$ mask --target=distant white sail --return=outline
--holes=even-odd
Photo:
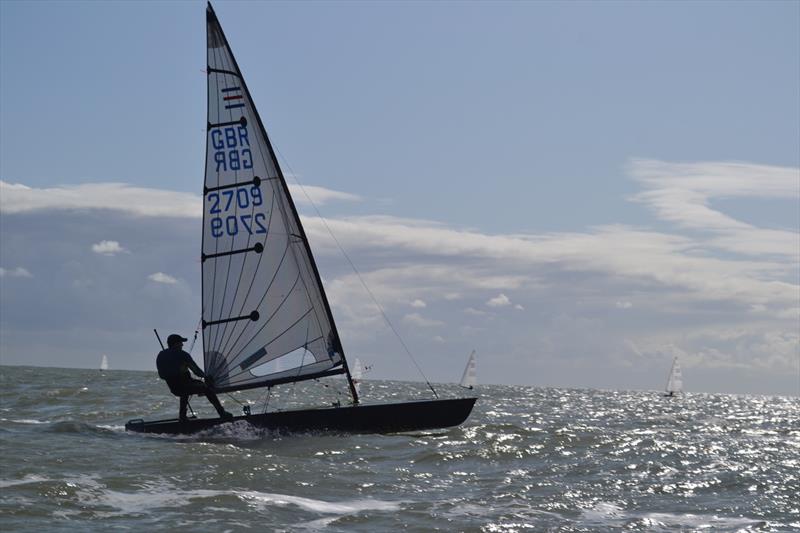
[[[476,352],[474,349],[470,355],[461,380],[460,385],[463,387],[472,388],[477,385],[477,371]]]
[[[107,355],[102,355],[100,366],[100,370],[104,371],[109,369],[109,366],[108,359]]]
[[[682,381],[682,371],[677,356],[673,359],[673,362],[666,387],[666,392],[671,395],[682,391],[683,384]]]
[[[357,392],[360,394],[360,386],[362,377],[364,372],[363,367],[359,358],[355,358],[351,371],[351,376],[352,380]]]

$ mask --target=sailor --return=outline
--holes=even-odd
[[[189,370],[201,378],[206,378],[203,372],[188,353],[182,350],[183,344],[187,339],[177,334],[170,334],[167,339],[168,348],[158,353],[156,361],[159,377],[165,380],[171,392],[180,398],[179,413],[179,420],[183,422],[187,420],[186,414],[189,396],[194,394],[206,396],[209,401],[215,408],[221,418],[232,418],[231,414],[225,411],[216,395],[205,383],[191,377]]]

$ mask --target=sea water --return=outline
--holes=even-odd
[[[178,403],[154,372],[110,371],[1,366],[0,375],[0,530],[5,531],[360,531],[800,531],[800,401],[796,398],[686,393],[669,399],[654,391],[614,391],[482,386],[470,392],[453,385],[437,386],[440,397],[474,394],[480,396],[472,415],[459,428],[391,435],[357,435],[314,433],[279,433],[255,429],[244,423],[228,424],[195,436],[164,436],[127,433],[123,426],[129,418],[174,418]],[[268,395],[260,391],[220,397],[228,410],[242,412],[238,402],[251,403],[253,412],[348,401],[344,382],[332,379],[278,387]],[[427,386],[406,382],[367,381],[361,386],[365,402],[383,402],[431,396]],[[203,397],[191,402],[200,417],[215,413]]]

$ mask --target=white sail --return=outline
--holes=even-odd
[[[477,383],[477,369],[476,352],[474,349],[470,355],[461,380],[460,385],[463,387],[473,388]]]
[[[208,120],[202,247],[202,281],[204,366],[217,391],[236,390],[312,378],[344,372],[341,344],[309,245],[273,150],[240,71],[216,17],[210,7],[207,12]]]
[[[682,379],[682,374],[680,364],[676,355],[673,361],[668,380],[666,387],[666,391],[671,394],[682,391],[683,386]]]
[[[107,355],[102,355],[100,366],[100,370],[104,371],[109,369],[109,366],[108,359]]]
[[[359,358],[355,358],[354,362],[351,369],[351,376],[352,380],[357,392],[360,393],[360,386],[362,378],[364,372],[363,367]]]

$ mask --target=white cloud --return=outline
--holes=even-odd
[[[447,324],[449,331],[461,332],[447,340],[447,347],[456,347],[463,337],[486,339],[508,347],[536,345],[535,358],[550,357],[573,361],[572,353],[586,353],[599,335],[608,337],[604,349],[629,338],[651,360],[676,354],[686,357],[687,367],[694,365],[783,369],[792,362],[791,348],[799,316],[800,287],[797,282],[800,237],[796,231],[761,228],[757,218],[746,223],[725,213],[723,197],[767,196],[771,198],[793,198],[790,178],[798,176],[798,170],[740,164],[688,164],[684,166],[641,160],[631,163],[631,173],[644,190],[633,198],[653,211],[661,223],[658,229],[620,224],[589,227],[579,231],[493,234],[430,221],[384,216],[334,217],[326,221],[391,319],[409,327],[431,328]],[[365,353],[374,350],[376,335],[392,334],[356,275],[348,272],[319,217],[301,217],[325,278],[325,284],[343,340]],[[75,190],[92,193],[83,186],[36,190],[29,199],[23,191],[15,203],[7,200],[7,187],[24,187],[2,183],[2,214],[40,209],[87,209],[108,207],[105,197],[72,208],[65,193]],[[531,311],[542,324],[562,313],[568,318],[557,336],[547,339],[548,328],[526,323],[526,313],[494,314],[504,307]],[[147,277],[153,282],[189,285],[192,274],[175,270],[174,277],[160,272]],[[612,362],[637,368],[630,348],[608,357]],[[608,309],[634,309],[641,320],[624,321],[626,313],[608,313]],[[63,201],[42,201],[43,192],[50,191]],[[200,216],[200,196],[185,195],[197,205],[195,218]],[[419,335],[418,342],[439,342],[431,335]],[[763,177],[752,180],[746,177],[748,171]],[[738,333],[726,337],[722,326]],[[116,184],[122,192],[138,189]],[[22,257],[11,264],[30,264]],[[101,233],[92,237],[93,242],[106,237]],[[161,216],[156,208],[146,216]],[[113,234],[127,244],[125,234]],[[158,207],[157,195],[148,197]],[[150,284],[153,293],[164,291]],[[760,189],[761,178],[768,194]]]
[[[42,188],[29,187],[25,185],[5,182],[0,180],[0,213],[11,214],[45,210],[86,210],[109,209],[139,216],[187,218],[202,218],[202,198],[199,194],[133,186],[125,183],[93,183]],[[308,203],[308,197],[319,206],[332,201],[359,201],[360,196],[315,186],[305,186],[305,193],[296,186],[289,186],[294,198],[299,203]]]
[[[768,254],[789,257],[796,262],[800,260],[800,233],[796,231],[759,228],[736,219],[712,207],[710,200],[728,198],[771,198],[800,200],[800,169],[735,162],[671,163],[653,160],[635,159],[629,163],[630,174],[647,188],[631,198],[650,207],[659,218],[683,227],[717,234],[707,242],[710,246],[735,253],[757,256]]]
[[[492,307],[502,307],[506,306],[511,305],[511,301],[506,295],[501,293],[497,296],[490,299],[485,304]]]
[[[797,232],[755,228],[710,209],[706,204],[712,194],[788,197],[796,191],[798,169],[741,164],[703,163],[681,165],[636,159],[631,164],[632,175],[650,189],[634,197],[650,205],[661,218],[691,227],[716,228],[708,239],[701,240],[623,226],[596,227],[581,233],[556,233],[533,235],[492,235],[449,228],[437,222],[380,216],[332,219],[327,222],[348,251],[392,250],[398,256],[423,255],[434,261],[486,261],[485,268],[475,267],[463,272],[449,271],[455,277],[445,294],[438,292],[436,298],[462,297],[462,286],[511,289],[531,284],[530,268],[539,265],[558,263],[563,270],[591,270],[683,289],[698,299],[730,299],[752,305],[773,303],[772,312],[786,313],[773,304],[793,300],[798,286],[792,283],[800,249]],[[202,198],[194,194],[137,187],[116,183],[87,184],[46,188],[35,188],[0,181],[0,211],[7,214],[46,210],[112,209],[141,216],[200,218]],[[696,253],[705,247],[758,255],[757,261],[721,259]],[[319,218],[302,217],[313,243],[325,241],[328,234]],[[306,190],[319,204],[331,199],[356,199],[351,195],[308,186]],[[499,260],[507,263],[506,274],[498,274],[496,266]],[[788,263],[765,259],[784,256],[794,262]],[[329,250],[324,244],[314,250]],[[520,269],[529,269],[528,273],[515,273]],[[443,265],[425,268],[447,268]]]
[[[198,195],[189,193],[137,187],[122,183],[95,183],[44,188],[35,188],[0,181],[0,212],[10,214],[44,210],[86,210],[109,209],[140,216],[173,217],[183,217],[198,218],[202,216],[202,198]]]
[[[0,277],[10,277],[29,278],[33,277],[31,273],[26,269],[22,267],[17,267],[13,269],[7,269],[0,267]]]
[[[644,337],[635,341],[629,339],[627,343],[638,356],[643,357],[670,360],[677,355],[685,368],[724,368],[743,369],[754,368],[785,372],[797,372],[798,364],[798,347],[800,343],[800,332],[782,330],[770,324],[762,325],[756,324],[749,326],[723,326],[701,325],[675,333],[666,332]]]
[[[362,201],[361,197],[354,194],[328,189],[322,187],[310,185],[301,186],[294,184],[288,184],[290,193],[296,202],[302,204],[314,204],[318,206],[326,204],[335,201],[357,202]]]
[[[798,194],[800,169],[793,167],[782,167],[739,162],[709,162],[675,163],[644,159],[632,159],[629,165],[631,174],[638,180],[653,189],[694,191],[706,197],[744,197],[795,198]]]
[[[493,235],[450,229],[440,225],[408,224],[406,220],[387,217],[361,217],[328,220],[328,224],[347,252],[380,253],[384,261],[396,257],[399,263],[413,256],[418,266],[395,270],[397,274],[412,283],[422,274],[437,272],[437,285],[440,292],[463,294],[463,287],[509,290],[542,285],[540,270],[556,264],[558,272],[594,272],[619,280],[656,287],[668,287],[682,291],[686,300],[725,300],[748,305],[770,303],[774,306],[796,306],[798,286],[790,281],[796,278],[797,264],[774,257],[745,260],[738,258],[719,258],[706,251],[709,245],[704,241],[679,235],[619,225],[595,227],[581,233],[555,233],[536,235]],[[324,239],[327,232],[317,218],[303,218],[312,245]]]
[[[125,248],[121,247],[118,241],[103,240],[103,241],[93,244],[91,248],[93,252],[101,255],[105,255],[112,256],[119,253],[128,252]]]
[[[444,322],[438,320],[430,319],[424,317],[417,313],[412,313],[404,316],[403,318],[403,322],[409,325],[419,327],[435,327],[439,326],[444,325]]]
[[[179,281],[177,279],[167,274],[161,272],[157,272],[148,276],[147,279],[154,282],[158,283],[171,284],[175,284]]]
[[[484,334],[486,330],[485,328],[472,326],[468,325],[464,325],[459,328],[460,333],[465,336],[470,336],[470,337]]]

